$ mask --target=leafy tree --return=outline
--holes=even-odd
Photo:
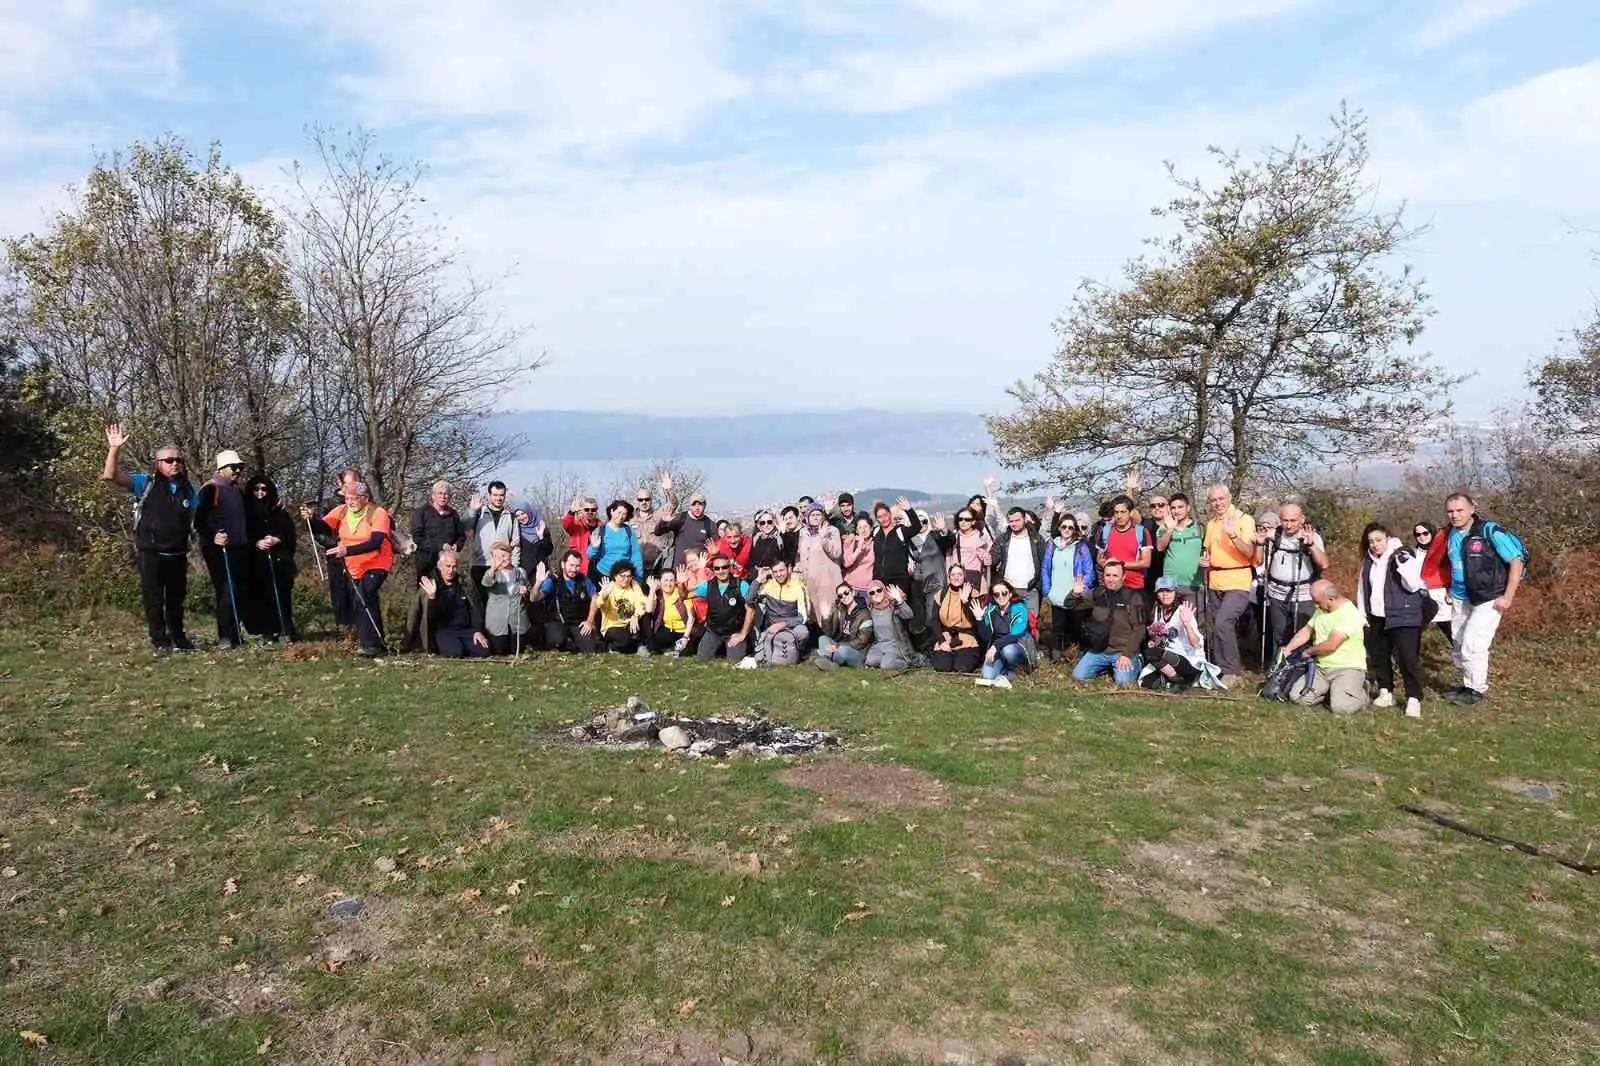
[[[1600,430],[1600,311],[1595,319],[1573,335],[1573,351],[1551,355],[1535,366],[1530,375],[1534,412],[1543,428],[1553,436],[1594,450],[1596,430]]]
[[[47,232],[6,241],[5,252],[17,282],[12,323],[20,350],[74,403],[150,425],[200,461],[222,447],[237,448],[265,468],[277,459],[296,416],[285,345],[299,314],[282,254],[282,228],[265,202],[223,163],[216,145],[200,160],[171,134],[152,143],[137,142],[126,152],[103,156]]]
[[[1084,492],[1118,483],[1129,464],[1144,464],[1175,486],[1190,487],[1201,477],[1221,477],[1239,494],[1250,482],[1286,479],[1312,461],[1330,462],[1343,453],[1407,453],[1416,426],[1448,410],[1447,391],[1452,382],[1423,355],[1410,352],[1428,317],[1426,292],[1407,264],[1393,269],[1392,260],[1421,232],[1402,221],[1403,208],[1380,210],[1365,172],[1369,159],[1365,118],[1341,108],[1324,143],[1270,149],[1258,162],[1212,148],[1222,176],[1213,188],[1168,169],[1181,194],[1154,213],[1175,222],[1178,231],[1126,265],[1121,286],[1085,281],[1074,304],[1054,325],[1061,344],[1048,368],[1010,390],[1020,409],[988,419],[999,457],[1011,469],[1042,467],[1048,475],[1024,483],[1035,487],[1058,482]]]

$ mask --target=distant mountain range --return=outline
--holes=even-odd
[[[986,451],[992,441],[981,416],[968,412],[911,413],[866,409],[840,412],[799,412],[782,414],[665,416],[557,410],[501,412],[486,418],[487,428],[496,435],[519,436],[525,441],[515,458],[556,461],[745,457],[767,455],[886,453],[909,455],[977,454]]]

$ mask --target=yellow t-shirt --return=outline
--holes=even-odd
[[[1249,591],[1253,583],[1254,551],[1244,554],[1240,553],[1223,527],[1223,520],[1211,519],[1206,523],[1204,549],[1210,555],[1209,588],[1216,591]],[[1229,512],[1238,516],[1238,536],[1248,542],[1255,536],[1254,519],[1235,508]]]
[[[618,585],[612,585],[598,597],[600,624],[601,631],[627,627],[633,620],[644,616],[648,593],[635,583],[625,589]]]
[[[661,592],[662,601],[661,626],[674,633],[681,634],[685,633],[694,618],[693,610],[681,587],[675,587],[670,594]],[[681,613],[678,607],[682,604]]]
[[[1314,644],[1321,644],[1335,631],[1346,633],[1346,639],[1335,651],[1316,660],[1319,669],[1326,671],[1345,669],[1365,669],[1366,661],[1363,633],[1366,623],[1364,616],[1352,601],[1346,600],[1331,612],[1319,609],[1313,613],[1309,623]]]

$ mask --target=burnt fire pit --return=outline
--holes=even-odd
[[[601,711],[588,720],[568,727],[569,738],[579,743],[602,745],[630,750],[661,748],[697,757],[727,758],[733,756],[773,757],[803,755],[838,746],[839,740],[834,734],[819,730],[804,730],[772,722],[756,707],[749,716],[688,716],[657,713],[632,696],[625,706]]]

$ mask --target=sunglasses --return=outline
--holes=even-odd
[[[598,507],[587,507],[582,509],[584,513],[594,514],[598,512]]]
[[[869,590],[871,595],[880,595],[886,593],[886,588],[880,587],[876,587]]]
[[[262,485],[260,486],[256,486],[253,491],[258,494],[266,494],[268,490],[267,486]]]
[[[636,503],[641,504],[649,504],[653,503],[653,498],[649,497],[641,497],[636,499]]]
[[[997,597],[1005,597],[1009,598],[1012,594],[1009,590],[1003,589],[999,589],[993,590],[992,594]]]
[[[836,598],[844,598],[853,597],[855,591],[847,588],[839,590],[836,594]]]
[[[712,566],[711,569],[715,572],[726,572],[732,569],[728,564],[718,564]]]
[[[757,526],[771,526],[775,525],[775,521],[768,519],[764,519],[757,522]]]
[[[163,457],[157,459],[156,462],[161,463],[171,463],[180,465],[184,465],[185,461],[184,459],[177,457]]]
[[[961,516],[956,520],[960,523],[966,523],[970,524],[976,520],[970,516]]]
[[[1430,537],[1434,534],[1430,531],[1419,529],[1414,531],[1414,536],[1418,538],[1425,538]]]

